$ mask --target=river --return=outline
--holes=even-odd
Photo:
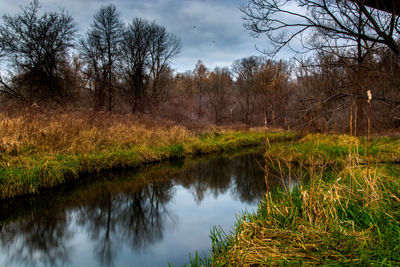
[[[264,179],[262,153],[248,153],[238,156],[209,156],[205,158],[180,160],[129,170],[122,170],[86,177],[76,182],[43,192],[40,196],[33,196],[1,201],[0,208],[0,266],[165,266],[169,263],[177,267],[189,263],[189,252],[193,256],[197,250],[200,256],[208,255],[211,248],[210,230],[214,226],[220,226],[227,234],[232,230],[236,221],[236,216],[244,211],[254,212],[266,189]]]

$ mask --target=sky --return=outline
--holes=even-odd
[[[43,11],[56,11],[63,9],[74,18],[80,35],[84,35],[93,20],[93,16],[100,7],[111,3],[116,5],[122,19],[126,24],[136,17],[144,18],[166,27],[167,31],[181,38],[183,45],[181,53],[174,58],[171,65],[176,72],[183,72],[187,70],[193,70],[198,60],[202,60],[208,68],[231,66],[234,60],[250,56],[258,56],[263,54],[255,48],[263,49],[267,48],[269,44],[265,38],[253,38],[243,26],[242,14],[239,7],[247,2],[246,0],[116,0],[112,1],[100,0],[38,0]],[[0,14],[17,14],[22,6],[27,6],[30,1],[26,0],[0,0]],[[293,55],[287,50],[277,55],[277,59],[282,58],[288,59]]]

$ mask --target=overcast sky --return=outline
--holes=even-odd
[[[112,3],[116,5],[122,19],[126,23],[130,22],[134,17],[140,17],[155,21],[159,24],[166,27],[168,31],[180,37],[184,45],[180,54],[173,59],[172,66],[178,73],[193,69],[197,61],[201,59],[208,68],[212,69],[217,66],[230,66],[234,60],[253,55],[262,55],[255,47],[266,48],[268,42],[264,39],[254,39],[243,27],[242,15],[239,9],[240,5],[246,3],[246,0],[118,0],[114,1],[98,0],[39,0],[43,10],[59,10],[63,8],[74,18],[80,34],[84,34],[93,20],[93,15],[101,5]],[[15,14],[20,11],[20,6],[28,6],[29,0],[0,0],[0,13]],[[291,55],[287,52],[277,56],[288,59]]]

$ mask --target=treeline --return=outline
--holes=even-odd
[[[4,15],[0,30],[1,55],[5,58],[5,63],[12,68],[11,76],[7,82],[3,76],[1,80],[1,92],[4,97],[16,99],[28,103],[39,103],[54,102],[60,104],[79,104],[92,107],[97,110],[107,109],[110,113],[119,106],[121,97],[126,103],[132,112],[144,111],[144,103],[148,98],[157,99],[163,94],[168,80],[172,75],[172,71],[169,65],[172,58],[179,53],[182,47],[182,43],[180,39],[167,31],[165,27],[141,18],[133,18],[129,24],[125,25],[122,21],[116,7],[112,4],[100,8],[94,15],[93,22],[83,38],[78,38],[77,30],[72,17],[63,11],[39,13],[39,2],[35,0],[23,8],[20,14],[14,16]]]
[[[199,60],[193,69],[184,73],[175,73],[170,64],[172,59],[181,51],[183,45],[180,39],[156,23],[140,18],[133,18],[127,26],[122,22],[115,5],[102,6],[95,14],[91,26],[83,37],[79,38],[72,17],[62,11],[39,14],[39,3],[35,0],[16,16],[4,15],[0,28],[0,54],[3,66],[9,66],[12,71],[0,80],[0,89],[3,105],[9,107],[18,102],[41,107],[51,103],[63,107],[75,107],[100,111],[149,114],[183,123],[192,122],[199,123],[263,125],[275,127],[296,128],[319,131],[339,131],[359,135],[366,129],[367,99],[366,91],[371,90],[373,95],[372,108],[373,130],[379,131],[400,126],[400,96],[398,92],[400,81],[399,57],[386,47],[377,45],[357,50],[352,47],[335,47],[338,49],[315,49],[316,53],[311,57],[291,62],[254,56],[236,60],[228,67],[209,69]]]
[[[176,117],[185,117],[192,120],[212,120],[217,124],[230,122],[235,123],[239,122],[251,125],[283,126],[288,127],[289,125],[287,109],[293,88],[293,83],[291,77],[291,65],[283,61],[278,62],[254,56],[234,61],[231,68],[216,68],[211,71],[199,60],[193,71],[177,74],[175,78],[175,104],[180,103],[181,108],[176,110]]]

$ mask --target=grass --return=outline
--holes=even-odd
[[[40,112],[25,110],[20,114],[12,115],[0,114],[0,199],[8,198],[26,194],[40,193],[43,188],[53,187],[78,178],[84,173],[91,173],[114,168],[135,167],[143,164],[187,156],[237,150],[244,147],[263,144],[266,136],[272,140],[281,140],[292,139],[296,137],[294,133],[274,132],[266,133],[257,129],[239,130],[216,128],[211,128],[201,131],[193,130],[159,119],[102,113],[86,113],[75,111],[57,111],[51,110]]]
[[[173,180],[177,183],[187,184],[189,175],[180,175],[183,173],[190,173],[197,170],[199,164],[218,159],[235,158],[244,154],[260,152],[260,147],[248,147],[239,151],[205,155],[198,157],[191,157],[179,160],[146,165],[133,169],[123,169],[112,171],[106,171],[89,175],[83,175],[79,180],[71,182],[54,189],[44,190],[45,193],[38,195],[27,195],[23,197],[7,199],[0,202],[0,224],[6,225],[8,221],[12,221],[19,220],[23,217],[31,216],[33,210],[36,212],[47,211],[49,206],[54,207],[54,211],[58,210],[62,212],[70,211],[85,203],[96,201],[100,195],[113,195],[121,193],[127,195],[133,192],[139,192],[144,187],[150,185],[160,185],[169,183]],[[212,179],[201,181],[209,187],[213,187],[217,186]],[[66,216],[60,215],[59,219]]]
[[[302,265],[365,265],[396,266],[400,265],[400,190],[399,139],[387,138],[375,138],[371,144],[371,169],[368,177],[365,150],[365,140],[343,135],[310,135],[295,142],[274,143],[269,146],[266,157],[270,170],[290,169],[294,162],[308,174],[306,181],[293,190],[281,187],[267,192],[256,213],[243,215],[238,221],[233,233],[227,236],[212,234],[213,249],[208,266],[217,266]],[[265,177],[268,183],[268,172]],[[196,266],[195,261],[191,266]]]

